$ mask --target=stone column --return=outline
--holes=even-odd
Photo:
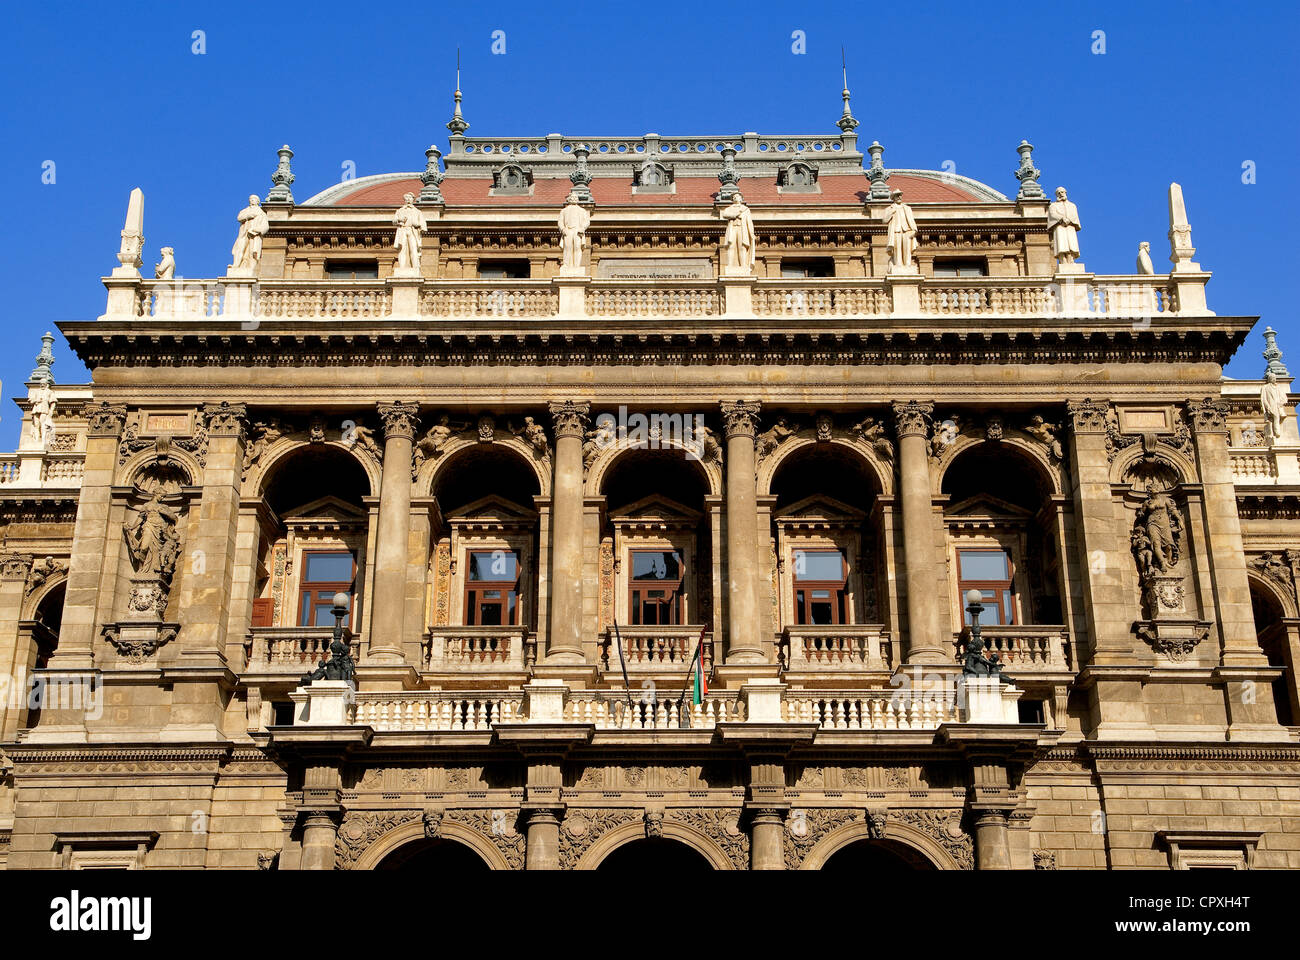
[[[950,631],[941,616],[942,597],[938,589],[936,545],[936,525],[934,520],[929,457],[929,430],[933,409],[933,403],[910,401],[893,404],[899,445],[899,491],[904,539],[904,564],[907,593],[908,628],[906,656],[900,659],[908,664],[951,664]]]
[[[337,833],[336,812],[325,810],[314,809],[303,812],[302,847],[299,868],[306,870],[333,870],[335,862],[335,844]]]
[[[751,870],[785,870],[784,854],[785,809],[772,807],[760,807],[753,810],[751,816]]]
[[[418,403],[378,403],[378,412],[383,424],[385,439],[374,564],[375,572],[371,603],[370,631],[367,662],[375,664],[401,664],[403,660],[404,617],[412,482],[412,458],[413,442],[418,426]]]
[[[762,650],[759,582],[766,565],[758,549],[756,467],[755,440],[760,406],[758,402],[741,401],[721,403],[726,441],[725,483],[726,559],[728,602],[725,662],[729,664],[758,664],[767,661]]]
[[[589,419],[590,404],[586,402],[564,401],[551,403],[549,407],[555,430],[551,527],[552,533],[548,649],[547,663],[556,664],[580,664],[584,662],[582,626],[583,620],[583,469],[582,446]]]
[[[552,807],[525,807],[526,831],[525,870],[560,870],[559,849],[560,810]]]
[[[975,828],[975,841],[977,864],[978,870],[1005,870],[1012,869],[1008,829],[1008,811],[1004,809],[987,808],[976,811]]]

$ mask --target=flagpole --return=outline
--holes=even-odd
[[[679,711],[679,726],[686,728],[690,726],[689,713],[681,710],[687,689],[690,685],[695,671],[699,666],[700,653],[705,635],[709,631],[706,623],[700,634],[694,654],[691,659],[691,666],[688,671],[682,691],[679,697],[678,707]]]
[[[630,690],[630,684],[625,659],[624,651],[622,645],[617,623],[615,619],[613,625],[615,636],[625,688],[629,711],[635,712]]]

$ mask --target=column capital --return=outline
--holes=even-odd
[[[33,560],[33,556],[26,554],[6,554],[0,556],[0,580],[11,581],[27,581]]]
[[[400,438],[414,440],[419,424],[419,404],[411,402],[382,402],[377,404],[377,412],[382,422],[385,439]]]
[[[1187,400],[1185,405],[1188,420],[1194,433],[1199,434],[1228,434],[1226,418],[1228,411],[1228,403],[1211,397],[1200,400]]]
[[[547,407],[553,419],[556,439],[563,437],[574,437],[583,438],[589,425],[590,402],[584,401],[570,401],[550,402]]]
[[[757,401],[722,401],[720,406],[723,419],[725,436],[729,439],[735,436],[745,436],[754,437],[757,432],[758,420],[761,404]]]
[[[223,402],[215,404],[205,404],[203,410],[209,433],[214,436],[233,436],[242,438],[247,435],[248,425],[247,405]]]
[[[101,402],[84,404],[81,414],[88,420],[88,437],[119,437],[123,429],[127,413],[126,405]]]
[[[1097,433],[1104,434],[1108,432],[1110,408],[1109,403],[1086,399],[1078,401],[1068,401],[1066,405],[1071,427],[1072,433]]]
[[[917,436],[928,437],[930,432],[930,425],[934,410],[934,404],[929,402],[907,401],[894,403],[893,408],[896,424],[897,433],[900,439],[907,436]]]

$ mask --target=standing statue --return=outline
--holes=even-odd
[[[416,207],[414,193],[405,193],[403,205],[395,212],[392,222],[396,225],[395,246],[399,255],[395,266],[398,270],[407,270],[418,273],[421,265],[421,240],[423,231],[427,228],[427,222],[423,213]]]
[[[1131,532],[1130,541],[1140,578],[1144,581],[1153,573],[1154,555],[1151,541],[1145,530],[1140,526],[1135,526]]]
[[[255,269],[260,262],[263,238],[269,230],[269,221],[256,195],[249,195],[248,206],[239,213],[237,218],[240,226],[237,238],[232,248],[232,269]]]
[[[1177,506],[1167,493],[1157,490],[1149,492],[1146,500],[1138,508],[1134,527],[1143,533],[1149,542],[1151,557],[1148,572],[1169,573],[1179,560],[1180,552],[1179,542],[1182,532],[1182,520]]]
[[[1138,275],[1150,276],[1154,274],[1154,269],[1149,252],[1150,242],[1142,241],[1139,245],[1139,250],[1136,263]]]
[[[1052,254],[1059,264],[1072,264],[1080,254],[1077,233],[1081,228],[1077,206],[1067,199],[1067,190],[1063,187],[1058,187],[1055,192],[1056,200],[1048,207],[1048,227],[1051,238]]]
[[[174,250],[172,247],[161,247],[161,261],[156,265],[155,272],[155,278],[161,280],[173,280],[175,271]]]
[[[557,223],[561,236],[561,268],[568,272],[577,273],[581,272],[583,255],[586,242],[586,232],[591,222],[590,213],[580,204],[577,192],[571,192],[560,212]]]
[[[752,275],[756,257],[756,237],[751,212],[738,191],[733,197],[732,202],[720,212],[720,216],[727,222],[721,250],[724,273],[735,275]]]
[[[1285,419],[1288,400],[1288,389],[1278,379],[1277,375],[1271,370],[1266,373],[1266,381],[1261,391],[1261,406],[1265,415],[1268,438],[1274,442],[1280,440]]]
[[[917,226],[911,208],[901,201],[902,191],[896,189],[891,192],[891,204],[886,210],[884,216],[886,227],[886,248],[889,254],[891,271],[910,272],[914,269],[913,257],[916,244]]]
[[[162,503],[162,488],[158,487],[152,492],[146,502],[136,510],[134,519],[129,522],[124,531],[130,555],[140,576],[170,583],[179,551],[179,536],[177,530],[179,511]]]
[[[55,432],[53,414],[55,403],[54,393],[48,383],[43,383],[29,393],[32,429],[36,441],[46,447],[52,441]]]

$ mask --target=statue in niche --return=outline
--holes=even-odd
[[[256,195],[249,195],[248,206],[239,213],[237,219],[240,225],[236,241],[232,248],[232,269],[247,269],[256,268],[259,263],[262,252],[263,237],[269,230],[269,221]]]
[[[913,257],[916,244],[917,226],[911,207],[901,201],[903,191],[895,189],[891,193],[891,204],[885,211],[884,218],[886,229],[886,249],[890,255],[890,270],[909,271],[914,268]]]
[[[415,195],[409,192],[403,195],[403,204],[395,213],[392,221],[396,227],[394,244],[398,253],[396,268],[418,272],[421,265],[421,250],[422,234],[427,227],[426,217],[415,205]]]
[[[159,484],[149,495],[148,500],[138,507],[123,530],[130,555],[139,578],[159,580],[168,585],[174,573],[179,550],[179,535],[177,529],[179,510],[163,503],[164,488]]]
[[[1267,432],[1269,440],[1275,442],[1280,439],[1286,415],[1288,390],[1278,379],[1274,372],[1268,371],[1266,375],[1266,381],[1261,391],[1261,406],[1265,415]]]
[[[1134,529],[1134,547],[1136,556],[1139,532],[1146,540],[1142,547],[1144,554],[1148,549],[1151,556],[1144,576],[1159,573],[1170,573],[1179,560],[1182,529],[1182,520],[1177,505],[1164,490],[1152,489],[1137,510]]]
[[[586,232],[590,226],[591,220],[590,213],[580,204],[577,192],[570,192],[556,222],[561,235],[561,267],[576,272],[581,269],[583,253],[586,243]]]
[[[1056,199],[1048,208],[1048,227],[1051,240],[1052,254],[1059,264],[1071,264],[1080,256],[1077,233],[1081,228],[1077,206],[1068,200],[1066,188],[1058,187],[1055,193]]]
[[[752,273],[756,257],[756,237],[751,212],[738,191],[732,199],[731,203],[720,212],[720,216],[727,222],[722,247],[722,262],[725,272],[746,275]]]

